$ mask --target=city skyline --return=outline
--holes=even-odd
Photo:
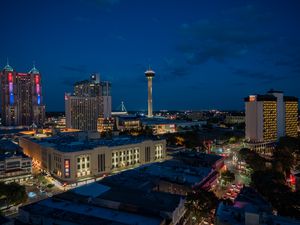
[[[266,1],[238,2],[234,1],[209,3],[194,1],[147,1],[97,0],[83,1],[78,0],[71,3],[67,1],[60,2],[60,7],[49,2],[30,1],[26,2],[4,1],[0,3],[3,9],[0,25],[5,32],[0,38],[0,63],[3,69],[8,56],[11,66],[17,71],[27,71],[35,60],[37,69],[43,74],[43,93],[47,111],[64,111],[64,93],[72,91],[72,85],[78,80],[84,79],[94,72],[99,72],[102,79],[112,82],[112,98],[114,110],[123,100],[129,110],[147,110],[147,83],[144,74],[150,64],[157,75],[153,81],[153,111],[161,109],[235,109],[244,110],[243,97],[250,93],[264,92],[271,88],[284,91],[287,95],[300,96],[299,84],[299,48],[297,44],[300,38],[299,25],[299,3],[292,1],[285,3],[276,2],[271,5]],[[11,16],[11,11],[18,15],[18,17]]]

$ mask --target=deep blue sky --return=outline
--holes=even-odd
[[[44,102],[47,106],[47,111],[64,110],[64,92],[71,92],[73,82],[87,78],[91,72],[99,72],[102,79],[112,81],[113,106],[117,107],[123,99],[127,109],[146,109],[147,99],[146,81],[144,73],[150,63],[157,76],[154,80],[154,109],[206,109],[210,108],[227,109],[243,109],[243,97],[252,93],[263,93],[271,88],[283,90],[286,94],[300,96],[300,0],[274,1],[215,0],[211,1],[189,0],[73,0],[66,1],[0,0],[1,13],[0,26],[0,66],[5,66],[7,56],[11,65],[17,72],[29,71],[34,60],[43,77]]]

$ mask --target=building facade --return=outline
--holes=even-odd
[[[279,138],[284,136],[297,137],[298,135],[297,127],[298,115],[298,98],[294,97],[284,96],[282,92],[278,91],[270,90],[267,94],[263,95],[251,95],[245,99],[245,106],[246,118],[245,116],[246,127],[245,134],[248,146],[248,147],[261,153],[271,153],[271,152]]]
[[[63,182],[70,183],[80,182],[81,180],[99,177],[117,171],[126,169],[153,162],[164,160],[166,156],[166,141],[161,139],[124,138],[115,138],[111,140],[96,139],[87,141],[87,137],[80,140],[77,138],[68,136],[64,137],[57,137],[45,138],[40,140],[28,137],[21,137],[19,140],[20,145],[26,154],[33,158],[34,163],[36,164],[42,169],[52,174],[54,177]]]
[[[34,67],[27,73],[20,73],[15,71],[8,63],[0,73],[1,95],[2,123],[3,125],[10,126],[29,126],[34,124],[38,126],[42,126],[44,122],[45,118],[45,106],[43,103],[42,88],[41,79],[41,75],[38,70]]]
[[[96,75],[91,75],[90,80],[86,80],[75,83],[74,88],[74,94],[66,94],[65,97],[66,126],[68,128],[73,128],[82,130],[93,131],[97,131],[97,124],[98,118],[109,118],[111,115],[112,102],[111,95],[111,84],[106,81],[100,81],[99,75],[95,74]]]
[[[16,153],[14,154],[6,154],[0,155],[0,181],[3,182],[9,183],[10,182],[18,182],[26,180],[32,177],[32,167],[31,158],[21,153]]]
[[[285,121],[285,128],[286,136],[294,137],[298,137],[298,127],[297,129],[298,123],[298,98],[285,96],[284,99],[285,113],[284,117]]]

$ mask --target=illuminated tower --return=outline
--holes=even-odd
[[[148,117],[153,117],[153,110],[152,93],[152,80],[155,75],[155,72],[149,68],[145,73],[145,75],[148,81]]]
[[[2,120],[2,124],[6,125],[11,126],[17,125],[18,123],[16,115],[18,112],[15,102],[16,86],[16,73],[12,67],[9,64],[8,60],[7,59],[7,64],[0,73],[1,93],[1,98]]]
[[[0,70],[1,97],[2,119],[2,124],[8,126],[29,126],[33,124],[33,123],[38,126],[42,126],[44,122],[45,116],[45,106],[42,101],[42,97],[41,76],[38,70],[34,67],[27,73],[15,72],[11,66],[7,62],[7,64],[1,72]]]
[[[40,73],[36,68],[34,64],[33,67],[28,73],[29,76],[31,81],[31,87],[30,100],[32,105],[31,108],[32,112],[31,119],[32,123],[33,123],[39,126],[43,125],[45,118],[45,106],[43,103],[42,94],[41,75]]]

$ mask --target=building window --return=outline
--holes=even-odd
[[[90,160],[89,162],[90,156],[88,155],[81,155],[77,157],[77,177],[81,177],[83,176],[90,175],[91,173],[90,164]]]

